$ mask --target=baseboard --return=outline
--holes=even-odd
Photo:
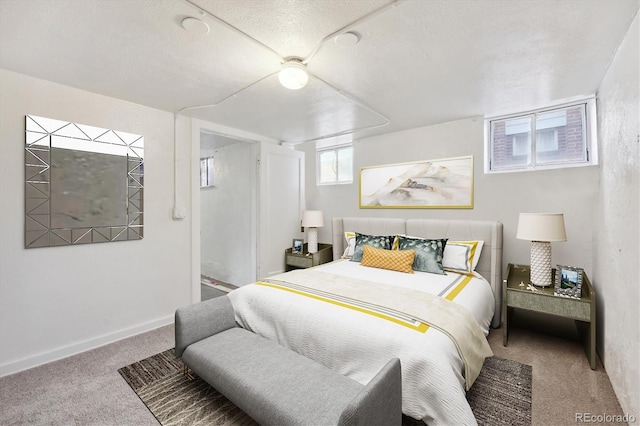
[[[9,375],[55,361],[90,350],[127,338],[174,323],[174,314],[128,328],[69,345],[15,361],[0,365],[0,377]]]

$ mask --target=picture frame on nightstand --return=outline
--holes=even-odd
[[[303,254],[303,250],[304,240],[302,239],[293,239],[292,248],[292,254]]]
[[[583,275],[584,270],[581,268],[562,265],[557,265],[556,269],[554,289],[554,295],[577,299],[581,299]]]

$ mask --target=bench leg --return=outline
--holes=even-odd
[[[186,378],[190,380],[193,380],[193,376],[190,369],[187,365],[183,363],[182,372],[183,376]]]

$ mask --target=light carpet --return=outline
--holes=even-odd
[[[182,362],[175,357],[174,350],[171,349],[117,370],[160,423],[164,426],[210,425],[233,426],[245,426],[257,424],[251,418],[213,388],[196,376],[192,380],[182,375]],[[467,398],[479,425],[531,425],[531,400],[532,366],[494,356],[486,360],[478,378],[467,394]],[[404,416],[403,426],[423,425],[423,423]]]

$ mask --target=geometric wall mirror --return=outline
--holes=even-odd
[[[132,240],[143,239],[144,137],[139,135],[35,116],[26,115],[25,131],[25,248],[31,248]]]

